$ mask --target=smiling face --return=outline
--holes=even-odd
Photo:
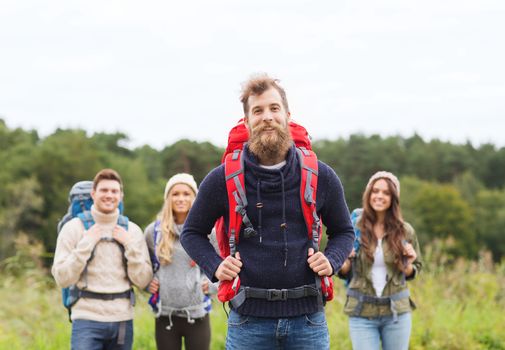
[[[263,161],[276,160],[280,157],[284,156],[291,145],[291,136],[289,132],[288,125],[290,114],[285,108],[279,92],[274,88],[270,88],[261,94],[249,96],[248,101],[249,110],[245,117],[245,122],[249,131],[249,149]]]
[[[185,218],[189,212],[195,197],[193,190],[189,186],[185,184],[179,183],[172,187],[167,198],[171,201],[172,209],[175,218]]]
[[[388,182],[384,179],[378,179],[373,185],[371,190],[369,199],[369,203],[373,210],[377,213],[385,213],[391,206],[392,193],[391,194]]]
[[[248,99],[248,104],[249,108],[245,117],[245,121],[251,131],[263,124],[266,129],[269,124],[276,124],[286,129],[290,114],[286,110],[284,106],[279,92],[275,88],[271,88],[259,95],[251,95]],[[266,130],[267,133],[272,133],[275,131],[271,129]]]
[[[122,199],[123,195],[119,181],[113,180],[103,179],[98,182],[95,189],[92,190],[91,195],[93,199],[95,208],[99,211],[105,214],[109,214],[115,212],[119,205]]]

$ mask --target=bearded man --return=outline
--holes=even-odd
[[[289,131],[290,114],[285,91],[276,80],[264,75],[253,77],[244,83],[241,97],[244,113],[244,118],[250,137],[242,152],[245,176],[245,190],[248,203],[255,203],[246,207],[247,215],[257,235],[244,235],[244,226],[240,231],[239,253],[224,259],[217,254],[207,237],[217,218],[223,216],[227,224],[229,210],[224,165],[217,167],[206,176],[187,219],[181,237],[181,243],[191,257],[205,272],[212,281],[231,281],[240,274],[240,292],[247,288],[256,290],[255,295],[245,296],[245,300],[236,307],[231,304],[226,343],[226,349],[329,349],[329,335],[323,305],[313,293],[297,293],[314,283],[314,275],[331,276],[337,272],[351,251],[354,235],[341,182],[333,170],[322,162],[318,161],[318,178],[316,210],[327,228],[328,243],[324,252],[314,252],[309,241],[300,198],[301,171],[298,156]],[[282,297],[272,298],[269,291],[282,290]]]

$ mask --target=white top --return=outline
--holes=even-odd
[[[260,163],[260,167],[267,169],[273,170],[274,169],[279,169],[283,167],[286,163],[286,160],[285,160],[281,162],[273,165],[261,165]]]
[[[382,246],[382,239],[379,239],[377,245],[374,255],[374,262],[372,266],[371,273],[372,283],[378,297],[382,296],[383,290],[386,284],[387,272]]]

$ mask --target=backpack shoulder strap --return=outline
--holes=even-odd
[[[161,238],[161,222],[160,220],[156,220],[154,224],[153,233],[154,248],[155,250]]]
[[[128,230],[129,222],[129,218],[123,215],[119,215],[118,217],[117,224],[122,227],[126,230]]]
[[[355,257],[354,255],[353,261],[351,265],[351,270],[345,281],[346,288],[348,288],[350,283],[353,278],[358,276],[358,270],[356,265],[360,262],[357,258],[360,249],[361,241],[361,232],[357,224],[363,212],[363,208],[356,208],[351,213],[350,217],[354,232],[354,237],[353,248],[355,252]]]
[[[300,194],[302,210],[306,225],[309,238],[314,242],[314,249],[318,250],[319,244],[319,237],[321,230],[321,221],[316,211],[316,201],[318,178],[318,162],[317,157],[313,151],[302,147],[303,148],[297,148],[297,152],[301,170],[301,175]]]
[[[90,227],[94,225],[94,223],[95,223],[90,211],[86,211],[79,213],[77,216],[81,221],[83,224],[85,229],[88,230],[89,230]]]
[[[351,216],[351,221],[354,231],[355,237],[353,245],[356,255],[359,251],[361,241],[361,232],[357,225],[358,219],[361,217],[363,210],[362,208],[357,208],[352,211]]]
[[[85,230],[89,230],[91,226],[95,223],[90,211],[85,211],[80,213],[76,216],[82,221]],[[84,269],[81,275],[83,276],[84,281],[85,285],[83,289],[86,289],[88,285],[87,275],[88,265],[91,260],[93,260],[95,253],[96,245],[95,245],[92,250],[90,256],[86,262]]]
[[[227,155],[224,161],[225,173],[225,178],[228,198],[229,210],[229,218],[228,231],[230,250],[230,254],[233,255],[236,253],[236,244],[238,244],[240,229],[245,216],[248,220],[246,213],[247,200],[245,192],[245,183],[244,168],[242,156],[242,150],[238,149]]]
[[[320,241],[320,237],[322,230],[322,223],[320,218],[317,213],[316,204],[316,200],[318,181],[318,162],[316,154],[311,150],[300,146],[297,150],[301,171],[300,196],[303,215],[306,223],[309,241],[312,241],[312,246],[315,252],[319,251]],[[325,301],[333,298],[332,284],[331,279],[326,276],[321,277],[316,274],[315,277],[316,288],[322,292],[318,296],[318,303],[320,306],[324,305]]]
[[[157,244],[158,246],[160,239],[161,241],[161,233],[162,235],[161,228],[161,222],[160,220],[156,220],[154,224],[153,241],[153,253],[152,261],[153,271],[155,272],[159,269],[160,265],[160,263],[157,254]]]
[[[128,261],[126,257],[125,251],[125,247],[120,243],[117,241],[113,239],[112,241],[117,244],[117,245],[121,252],[122,256],[122,260],[125,271],[126,276],[132,286],[133,283],[132,283],[128,274]],[[127,231],[129,226],[129,221],[128,217],[120,214],[118,217],[117,224],[123,228]]]

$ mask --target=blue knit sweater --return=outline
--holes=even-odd
[[[299,162],[294,145],[287,154],[285,167],[273,170],[260,167],[255,156],[246,149],[244,153],[246,195],[248,200],[247,215],[259,234],[245,239],[242,228],[237,249],[240,253],[243,266],[240,273],[241,285],[259,288],[292,288],[315,283],[315,274],[307,264],[308,248],[311,246],[303,216],[300,197],[300,186],[301,178]],[[212,281],[217,281],[214,275],[222,260],[208,240],[207,235],[211,230],[217,218],[223,216],[228,223],[228,203],[225,179],[224,166],[221,165],[210,172],[202,182],[196,199],[186,221],[181,237],[181,243],[190,256],[205,272]],[[338,271],[352,249],[354,234],[350,219],[342,185],[334,171],[320,160],[317,193],[317,211],[327,229],[328,242],[324,253],[332,265],[334,273]],[[270,301],[259,299],[247,299],[236,311],[244,315],[280,318],[297,316],[315,312],[320,309],[316,296],[282,301]],[[261,200],[263,207],[259,213],[256,204]],[[280,224],[287,223],[287,230],[282,230]],[[261,220],[261,231],[257,226]]]

